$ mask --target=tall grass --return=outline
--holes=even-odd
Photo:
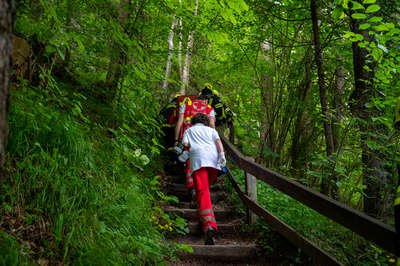
[[[162,264],[165,258],[172,256],[173,250],[156,229],[150,218],[153,214],[150,192],[143,189],[146,185],[146,173],[142,170],[147,158],[127,145],[127,138],[132,143],[132,136],[125,135],[123,131],[116,130],[116,135],[112,140],[105,134],[106,130],[95,123],[82,123],[71,114],[70,110],[60,110],[60,106],[51,102],[45,93],[24,87],[13,92],[9,121],[10,126],[7,173],[1,184],[0,198],[2,206],[0,219],[4,232],[2,237],[14,242],[10,249],[16,253],[7,261],[1,261],[2,264],[17,265],[23,263],[26,258],[18,255],[27,249],[32,262],[44,260],[54,264],[60,262],[77,265],[122,265],[126,264],[141,265]],[[5,257],[7,250],[0,249],[0,257]],[[136,159],[134,166],[129,162],[129,158]]]

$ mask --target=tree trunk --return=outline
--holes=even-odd
[[[379,116],[379,111],[375,107],[367,108],[366,105],[374,96],[374,88],[373,81],[375,65],[372,63],[367,63],[367,51],[359,46],[357,42],[352,42],[355,88],[351,94],[349,103],[352,114],[359,119],[359,127],[361,134],[361,141],[363,172],[363,185],[366,187],[364,201],[364,212],[373,217],[378,217],[382,214],[384,205],[383,198],[384,187],[387,181],[388,174],[385,170],[385,163],[386,157],[384,153],[378,149],[371,148],[367,143],[379,143],[378,136],[387,135],[386,129],[371,118]],[[350,20],[350,27],[353,32],[363,35],[366,40],[368,40],[368,33],[359,29],[359,22],[355,20]],[[366,71],[365,65],[371,70]]]
[[[186,89],[188,88],[190,76],[190,65],[192,52],[194,40],[194,30],[192,30],[189,35],[188,40],[186,56],[185,60],[185,64],[183,70],[182,84],[181,88],[180,93],[185,94]],[[198,0],[195,0],[195,4],[194,15],[195,19],[197,17],[198,5]]]
[[[264,155],[268,146],[270,142],[268,140],[270,136],[272,128],[272,119],[270,114],[270,110],[273,105],[272,100],[273,83],[273,79],[269,74],[264,74],[261,78],[260,86],[261,92],[261,112],[262,116],[261,123],[261,132],[260,147],[257,162],[263,164],[268,163],[268,166],[271,166],[271,160],[264,161],[265,156]]]
[[[6,141],[8,133],[8,127],[7,118],[9,103],[9,89],[10,73],[11,65],[12,43],[12,18],[11,5],[10,1],[0,0],[0,167],[4,166],[5,157],[5,153]]]
[[[126,59],[126,55],[123,53],[121,48],[113,41],[113,47],[114,52],[110,59],[108,70],[106,77],[106,84],[107,88],[106,89],[109,93],[106,94],[112,99],[108,99],[109,102],[114,99],[117,92],[118,83],[121,75],[121,65]],[[130,4],[130,0],[121,0],[120,2],[118,20],[121,26],[124,26],[129,18],[130,13],[127,10]]]
[[[167,90],[168,88],[168,80],[171,74],[172,58],[173,58],[174,48],[174,31],[177,24],[177,20],[176,19],[174,15],[174,17],[171,26],[168,38],[168,44],[169,50],[167,59],[167,63],[166,68],[165,77],[163,85],[163,91]]]
[[[333,154],[335,150],[334,143],[334,137],[330,120],[330,116],[328,106],[326,92],[325,78],[323,62],[322,50],[320,40],[318,21],[316,0],[311,0],[310,6],[312,22],[314,45],[315,55],[315,59],[317,67],[318,73],[318,82],[319,86],[320,102],[322,111],[323,123],[326,145],[326,153],[329,158]],[[330,180],[323,178],[321,184],[321,192],[327,195],[330,193],[331,184]]]
[[[332,127],[333,132],[335,137],[334,139],[334,143],[335,151],[337,151],[339,147],[338,139],[340,127],[339,125],[342,119],[343,115],[344,106],[343,102],[344,90],[344,79],[346,74],[346,70],[342,67],[338,66],[335,71],[335,81],[333,101],[333,107],[332,107],[334,114],[333,119],[334,123]]]
[[[179,36],[178,53],[178,62],[179,74],[180,80],[183,80],[183,74],[182,57],[182,45],[183,33],[182,34],[183,27],[182,20],[181,16],[178,20],[179,30]]]
[[[182,48],[183,32],[182,34],[183,28],[182,17],[179,17],[178,22],[179,32],[179,36],[178,53],[178,61],[179,75],[181,82],[183,79],[183,75],[182,58]],[[182,4],[182,2],[183,1],[179,0],[179,4],[180,8]]]
[[[309,93],[311,86],[312,82],[311,71],[311,52],[310,50],[306,52],[304,59],[304,76],[302,81],[297,90],[297,100],[300,104],[297,104],[298,108],[296,113],[296,117],[294,127],[294,131],[292,135],[292,143],[290,148],[291,166],[292,172],[294,176],[299,177],[303,176],[304,167],[306,162],[307,147],[309,147],[307,140],[309,139],[309,133],[310,129],[306,125],[305,107],[307,106],[307,97]]]

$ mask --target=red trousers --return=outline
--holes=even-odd
[[[193,172],[192,174],[197,195],[198,210],[198,214],[202,223],[202,229],[204,233],[210,225],[212,227],[216,230],[218,229],[213,210],[210,193],[210,188],[209,190],[210,185],[214,183],[216,179],[218,171],[217,169],[209,167],[203,167]]]
[[[186,187],[188,191],[189,189],[194,187],[194,181],[191,174],[190,164],[190,160],[188,159],[186,162],[186,164],[184,170],[185,175],[186,179]]]

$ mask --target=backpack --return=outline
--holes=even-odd
[[[233,113],[229,107],[224,103],[221,102],[220,98],[216,95],[215,94],[211,96],[209,100],[209,104],[213,107],[215,111],[216,121],[216,126],[218,126],[227,122],[228,123],[232,123],[233,121]]]
[[[210,105],[209,105],[207,100],[198,99],[194,99],[190,98],[192,99],[187,99],[187,101],[185,101],[185,106],[186,104],[184,115],[184,120],[180,136],[182,139],[183,134],[187,128],[191,127],[191,118],[198,113],[202,113],[208,115],[208,117],[213,109]]]

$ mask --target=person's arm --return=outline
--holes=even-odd
[[[224,152],[223,144],[222,143],[220,139],[218,137],[215,142],[218,153]]]
[[[215,128],[215,117],[210,117],[210,122],[209,126],[212,128]]]
[[[190,145],[188,137],[188,131],[187,129],[183,135],[182,140],[182,145],[187,148],[190,148]]]
[[[215,111],[213,108],[210,114],[209,120],[210,120],[209,126],[212,128],[215,128]]]
[[[179,135],[183,124],[184,118],[184,114],[179,114],[177,124],[176,122],[175,131],[174,137],[175,137],[174,141],[175,139],[175,145],[179,140]]]
[[[223,145],[219,137],[217,132],[214,129],[216,136],[215,141],[216,149],[217,147],[218,157],[218,165],[222,168],[226,166],[226,160],[225,156],[224,149]]]

